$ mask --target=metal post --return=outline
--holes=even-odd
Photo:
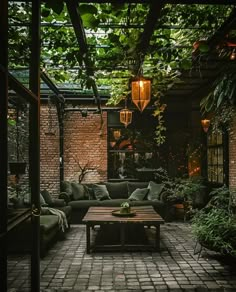
[[[0,3],[0,65],[0,166],[1,164],[0,173],[0,291],[7,292],[7,180],[8,158],[7,130],[7,121],[8,99],[8,0],[1,0]]]
[[[30,143],[29,151],[29,168],[31,189],[32,215],[32,242],[31,265],[31,290],[35,292],[40,292],[40,222],[40,218],[39,214],[40,210],[40,139],[40,0],[33,0],[32,5],[31,37],[31,51],[30,74],[29,85],[30,83],[30,89],[37,97],[37,101],[30,105],[29,128],[29,145]]]

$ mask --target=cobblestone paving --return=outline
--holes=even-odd
[[[88,255],[85,251],[86,244],[85,239],[85,227],[73,225],[68,233],[65,240],[59,241],[51,248],[46,256],[41,261],[41,292],[75,292],[94,291],[98,292],[115,291],[123,292],[130,291],[144,291],[149,292],[153,291],[166,292],[166,291],[177,292],[183,291],[190,292],[203,292],[207,291],[216,292],[236,292],[236,262],[226,262],[221,256],[209,251],[203,251],[200,258],[194,254],[194,249],[195,243],[192,237],[189,223],[167,223],[161,226],[161,252],[101,252]],[[11,255],[8,262],[8,274],[9,292],[23,292],[30,291],[29,276],[30,265],[29,256],[23,255],[19,256]]]

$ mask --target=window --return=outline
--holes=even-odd
[[[207,139],[207,161],[208,177],[208,181],[211,183],[216,184],[220,184],[227,183],[226,179],[228,175],[226,167],[226,163],[224,164],[227,158],[226,147],[228,145],[224,145],[225,139],[224,135],[221,133],[209,133]]]
[[[156,148],[154,140],[154,129],[152,126],[156,124],[151,121],[146,121],[144,114],[142,117],[138,117],[135,123],[135,116],[133,123],[126,128],[119,123],[115,122],[116,118],[108,116],[108,179],[140,179],[141,172],[138,170],[145,168],[145,170],[150,171],[158,166],[154,165],[157,163],[156,154]]]

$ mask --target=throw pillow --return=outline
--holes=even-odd
[[[72,182],[71,185],[73,193],[72,193],[74,201],[75,200],[81,200],[85,199],[85,190],[83,185],[75,182]]]
[[[40,205],[42,206],[46,206],[47,204],[45,201],[45,200],[41,193],[40,194]]]
[[[45,189],[42,191],[41,190],[41,194],[47,205],[48,204],[49,206],[53,205],[53,201],[49,192]]]
[[[97,199],[95,197],[94,191],[92,185],[88,186],[89,185],[84,185],[85,193],[85,198],[88,200],[93,200]]]
[[[73,192],[72,189],[71,183],[67,181],[62,181],[61,184],[61,192],[66,192],[69,196],[70,197],[71,197]]]
[[[102,185],[94,184],[93,187],[95,198],[98,200],[104,200],[111,199],[108,192],[106,185]]]
[[[146,196],[148,193],[149,189],[147,188],[142,188],[144,189],[137,188],[137,189],[133,191],[133,192],[128,199],[132,201],[137,201],[144,200]]]
[[[125,181],[123,182],[109,182],[105,183],[106,186],[109,193],[109,196],[113,199],[119,199],[128,198],[128,189],[127,182]]]
[[[148,186],[148,182],[128,182],[128,191],[129,197],[133,192],[134,191],[138,188],[147,188]]]
[[[160,196],[161,193],[164,187],[164,184],[158,184],[152,181],[150,181],[148,186],[149,192],[147,198],[149,200],[159,200]]]

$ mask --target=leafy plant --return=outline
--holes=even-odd
[[[221,253],[236,256],[236,218],[232,211],[231,201],[232,193],[227,187],[223,186],[214,190],[210,193],[211,199],[206,207],[196,213],[192,220],[192,231],[194,235],[200,243],[208,248]]]
[[[155,137],[154,139],[156,143],[158,146],[162,145],[165,141],[165,136],[166,128],[164,125],[164,112],[166,108],[167,105],[165,104],[161,104],[160,99],[155,102],[156,109],[154,111],[153,116],[157,118],[158,122],[158,125],[156,126],[155,133]]]
[[[122,204],[121,202],[121,207],[125,208],[129,208],[130,206],[128,202],[123,202]]]
[[[190,178],[182,180],[181,181],[179,185],[179,189],[180,193],[184,196],[186,200],[193,200],[193,198],[197,193],[205,188],[204,184],[203,183],[203,178],[201,177],[190,177]]]
[[[222,131],[222,127],[227,128],[229,127],[235,112],[234,109],[236,98],[236,73],[224,73],[223,75],[216,79],[212,86],[212,89],[208,95],[202,99],[200,104],[203,114],[207,113],[211,113],[213,116],[211,120],[211,124],[212,126],[213,132]]]
[[[191,201],[198,207],[199,203],[197,204],[194,202],[201,201],[196,197],[201,196],[202,196],[201,192],[205,190],[204,182],[202,177],[179,178],[171,178],[168,174],[166,170],[162,168],[159,168],[155,173],[155,180],[159,183],[163,183],[164,185],[164,190],[165,194],[164,194],[163,198],[166,202],[174,204],[177,203],[182,203],[187,201]]]
[[[11,111],[10,116],[8,119],[8,131],[9,153],[9,161],[13,161],[20,162],[25,161],[26,157],[26,152],[28,148],[28,127],[27,114],[26,110],[22,104],[22,107],[17,109],[9,110]]]
[[[128,202],[124,202],[121,204],[120,211],[122,213],[129,213],[130,211],[130,204]]]

